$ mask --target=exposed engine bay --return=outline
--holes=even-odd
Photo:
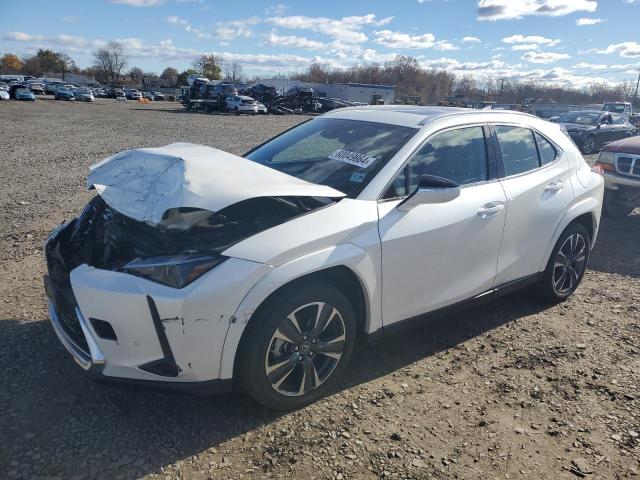
[[[79,216],[55,230],[44,245],[48,271],[45,281],[47,293],[70,330],[78,330],[76,338],[82,343],[83,338],[74,315],[76,304],[70,282],[69,273],[80,264],[87,264],[96,268],[139,274],[153,280],[150,276],[144,274],[145,270],[127,267],[134,262],[142,263],[151,258],[168,258],[174,262],[188,260],[198,261],[203,273],[225,259],[220,253],[230,246],[254,234],[285,222],[292,218],[332,203],[332,199],[309,197],[258,197],[245,200],[229,206],[218,212],[192,208],[179,208],[168,210],[160,224],[156,225],[132,219],[113,209],[100,196],[96,196],[87,205]],[[161,281],[166,284],[178,288],[182,286]]]

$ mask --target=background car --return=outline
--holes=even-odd
[[[623,217],[629,215],[636,207],[640,207],[640,135],[610,143],[603,148],[595,165],[602,168],[605,181],[605,191],[603,211],[607,216],[616,217]]]
[[[90,89],[85,87],[86,88],[79,88],[76,92],[75,90],[74,95],[78,101],[92,102],[96,101],[95,100],[93,93]]]
[[[637,134],[637,128],[628,122],[619,114],[594,110],[587,110],[583,111],[576,111],[563,114],[554,121],[563,125],[572,139],[585,155],[591,154],[599,150],[605,145],[611,142]]]
[[[14,94],[16,100],[34,101],[37,99],[36,98],[35,94],[26,87],[22,87],[24,88],[20,88],[16,89]]]
[[[18,100],[23,100],[30,101],[35,100],[35,96],[28,88],[25,84],[19,83],[15,83],[10,85],[8,91],[10,98]]]
[[[152,100],[157,101],[165,101],[166,97],[165,96],[162,92],[154,91],[155,92],[151,92],[152,96]]]
[[[62,85],[57,88],[55,92],[55,98],[56,100],[60,100],[75,101],[76,99],[72,90],[66,86]]]
[[[228,112],[232,112],[238,114],[242,113],[253,114],[261,113],[262,114],[266,114],[267,110],[265,106],[251,97],[238,95],[227,96],[225,100],[225,110]]]
[[[136,89],[131,89],[127,90],[126,95],[127,99],[133,100],[137,100],[142,98],[142,96],[141,92]]]
[[[9,100],[10,98],[10,96],[8,90],[9,87],[4,85],[0,85],[0,100]]]
[[[34,94],[39,95],[44,95],[45,93],[44,84],[40,82],[34,81],[30,81],[27,83],[29,88]]]

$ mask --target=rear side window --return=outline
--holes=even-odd
[[[621,116],[616,114],[612,114],[613,124],[616,125],[624,125],[625,123],[625,119]]]
[[[520,127],[502,126],[496,126],[495,129],[502,155],[503,162],[505,173],[505,177],[522,173],[538,168],[539,164],[538,154],[532,130]]]
[[[420,177],[425,174],[439,176],[453,181],[461,185],[488,180],[487,172],[488,166],[485,138],[482,127],[468,127],[448,131],[435,135],[421,148],[409,162],[410,180],[410,193],[417,187]]]
[[[535,133],[535,137],[538,147],[541,165],[545,165],[554,161],[557,155],[557,151],[553,145],[543,137],[537,133]]]

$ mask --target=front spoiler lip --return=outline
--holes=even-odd
[[[75,362],[82,368],[87,371],[92,375],[98,376],[102,374],[106,363],[104,355],[91,335],[86,322],[80,310],[76,307],[75,312],[88,345],[90,351],[88,353],[78,346],[68,334],[64,330],[52,301],[47,299],[49,314],[52,326],[57,336],[63,345],[72,356]]]

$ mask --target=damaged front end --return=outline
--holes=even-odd
[[[221,351],[227,329],[240,302],[248,290],[273,267],[223,255],[230,246],[260,232],[332,203],[343,194],[330,188],[301,181],[241,158],[201,146],[175,144],[158,149],[145,149],[119,154],[93,168],[88,183],[100,193],[90,201],[79,216],[55,229],[45,243],[47,270],[45,285],[53,327],[60,340],[84,369],[91,370],[97,365],[100,374],[113,377],[149,380],[199,381],[216,378],[218,358],[210,352]],[[237,187],[221,181],[235,176]],[[209,279],[195,282],[210,271]]]
[[[48,272],[45,278],[46,292],[54,306],[63,328],[77,345],[88,353],[89,347],[76,311],[77,304],[70,280],[70,272],[80,265],[130,274],[178,289],[183,288],[227,259],[221,253],[230,246],[246,238],[331,202],[328,198],[262,197],[245,200],[215,212],[192,208],[178,208],[167,211],[160,224],[156,225],[131,219],[110,207],[100,196],[96,196],[87,205],[79,216],[55,230],[44,245]],[[107,337],[117,338],[115,333],[108,332]],[[99,324],[103,330],[109,330],[104,324]]]

